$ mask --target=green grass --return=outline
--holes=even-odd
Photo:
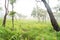
[[[2,25],[1,27],[2,21],[1,19],[0,22],[0,40],[44,40],[42,39],[47,40],[57,40],[57,36],[59,35],[56,35],[56,33],[53,29],[50,23],[51,22],[45,22],[47,23],[43,22],[38,23],[37,21],[31,20],[15,20],[14,25],[15,23],[14,28],[13,32],[11,29],[14,27],[12,27],[12,23],[11,20],[7,20],[6,26],[5,29]]]

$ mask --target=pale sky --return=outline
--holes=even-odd
[[[35,0],[17,0],[15,4],[14,5],[14,9],[15,11],[24,15],[27,15],[29,18],[32,11],[33,7],[37,6],[36,5],[36,4]],[[56,6],[57,2],[57,0],[50,0],[50,6],[51,8],[55,6]],[[4,1],[5,0],[0,0],[0,6],[2,6],[4,10]],[[39,7],[45,8],[43,3],[38,3],[38,5],[42,5]],[[9,10],[11,10],[11,6],[10,4]]]

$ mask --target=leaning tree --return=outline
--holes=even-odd
[[[56,32],[60,31],[60,28],[56,20],[50,7],[46,1],[47,0],[42,0],[42,1],[44,4],[46,8],[50,18],[51,23],[55,31],[58,31]]]

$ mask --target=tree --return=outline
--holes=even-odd
[[[12,26],[14,29],[14,15],[15,13],[13,9],[14,9],[14,2],[15,4],[16,0],[10,0],[10,4],[12,5],[12,9],[11,13],[13,14],[12,17]]]
[[[36,8],[33,8],[33,10],[31,16],[36,17]]]
[[[31,16],[39,18],[38,19],[39,22],[40,20],[40,11],[38,10],[35,9],[37,8],[33,8],[33,10]]]
[[[50,18],[51,23],[55,31],[58,31],[56,32],[60,31],[59,25],[58,24],[54,16],[52,11],[51,10],[50,6],[47,4],[46,0],[42,0],[42,1],[44,4],[46,8]]]
[[[58,21],[60,18],[59,19],[60,15],[60,11],[58,6],[53,8],[55,10],[54,15]]]
[[[5,13],[2,25],[5,27],[6,22],[6,18],[8,14],[8,12],[9,0],[5,0]],[[8,2],[7,3],[7,1],[8,1]]]
[[[57,17],[59,20],[60,18],[59,19],[60,16],[60,7],[59,3],[60,5],[60,0],[58,0],[58,3],[56,7]]]
[[[37,11],[36,8],[33,8],[33,10],[31,16],[36,17],[38,18],[38,22],[39,22],[42,16],[43,20],[42,18],[43,22],[46,18],[46,13],[48,13],[44,10],[38,7]]]

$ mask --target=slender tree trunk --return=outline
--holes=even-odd
[[[14,16],[12,16],[12,26],[14,30]]]
[[[44,15],[44,21],[46,24],[46,15]]]
[[[48,15],[49,13],[51,23],[55,31],[58,31],[56,32],[60,31],[59,25],[58,24],[54,16],[52,11],[51,10],[50,6],[47,4],[46,0],[42,0],[42,1],[47,9]]]
[[[38,22],[40,22],[40,16],[36,17],[38,18]]]
[[[12,26],[14,30],[14,15],[12,15]],[[13,13],[13,8],[14,8],[12,3],[12,11]]]
[[[7,4],[7,0],[5,0],[5,13],[2,25],[5,27],[6,21],[6,19],[8,12],[9,0],[8,1],[8,2]]]
[[[42,21],[45,22],[45,16],[43,15]]]

